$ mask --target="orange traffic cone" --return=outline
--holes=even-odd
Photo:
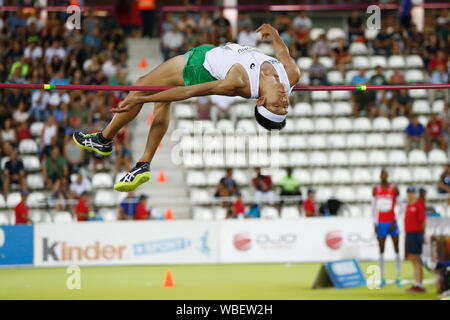
[[[174,288],[175,286],[173,279],[172,273],[171,270],[167,270],[166,273],[165,279],[163,287],[166,288]]]
[[[143,58],[141,58],[139,66],[139,68],[143,70],[148,68],[148,65],[146,60],[143,56]]]
[[[163,183],[167,182],[167,179],[164,173],[164,171],[161,171],[158,177],[157,182],[159,183]]]
[[[172,208],[168,208],[165,213],[165,219],[168,220],[173,220],[173,213],[171,209]]]

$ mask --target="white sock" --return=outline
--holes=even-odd
[[[381,279],[384,279],[385,268],[384,267],[384,258],[383,254],[380,254],[379,260],[379,264],[380,270]]]
[[[401,261],[400,254],[397,253],[396,256],[396,271],[397,279],[400,279],[401,277]]]

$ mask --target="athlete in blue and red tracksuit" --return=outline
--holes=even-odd
[[[400,278],[401,274],[401,261],[399,251],[399,230],[396,219],[395,209],[396,203],[400,208],[401,202],[398,189],[395,185],[388,182],[388,174],[386,170],[382,168],[380,175],[381,183],[373,189],[372,211],[375,227],[375,231],[378,241],[380,253],[379,263],[381,274],[381,288],[387,283],[384,276],[385,272],[384,267],[384,258],[385,240],[389,234],[392,238],[396,255],[396,280],[395,282],[398,287],[401,287],[401,282]]]

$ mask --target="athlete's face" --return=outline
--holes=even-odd
[[[282,85],[275,90],[270,90],[265,96],[265,102],[264,104],[267,109],[272,112],[279,115],[286,115],[288,112],[289,98],[287,93]]]
[[[382,182],[387,182],[388,178],[388,173],[385,171],[381,171],[380,178]]]

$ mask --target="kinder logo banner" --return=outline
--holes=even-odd
[[[40,266],[49,265],[67,265],[72,264],[85,265],[108,264],[153,264],[176,263],[218,263],[217,241],[218,235],[218,227],[216,223],[187,221],[150,221],[146,222],[89,223],[80,223],[69,225],[53,225],[40,224],[35,227],[35,264]]]
[[[280,262],[327,261],[354,258],[364,260],[378,260],[378,247],[373,225],[370,219],[340,218],[330,217],[328,218],[308,218],[291,221],[275,220],[251,220],[225,221],[222,225],[220,234],[221,262]],[[388,240],[385,255],[386,259],[394,259],[394,252]]]

